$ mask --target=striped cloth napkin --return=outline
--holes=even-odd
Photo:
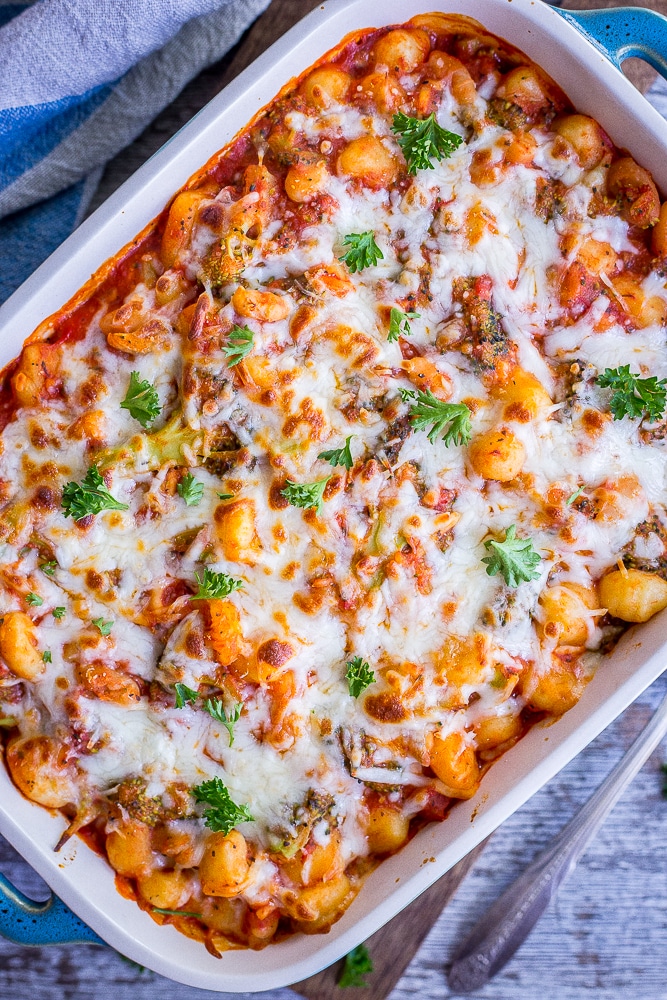
[[[158,112],[173,100],[188,81],[227,52],[256,17],[269,5],[267,0],[29,0],[0,0],[0,303],[52,252],[83,218],[106,162],[141,133]]]

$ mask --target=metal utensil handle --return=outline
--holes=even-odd
[[[13,886],[5,877],[0,874],[0,935],[18,944],[34,946],[79,942],[105,943],[56,896],[52,894],[47,901],[39,903],[31,900]]]
[[[539,919],[562,882],[573,869],[587,845],[603,823],[622,794],[667,732],[667,696],[645,728],[599,788],[560,833],[549,848],[538,856],[525,871],[499,898],[475,926],[457,953],[448,973],[449,988],[463,993],[480,988],[501,969],[525,939]]]
[[[655,11],[643,8],[620,7],[602,10],[567,10],[557,9],[558,13],[582,32],[597,48],[601,50],[620,71],[622,61],[630,57],[638,57],[646,61],[663,76],[667,79],[667,17]]]

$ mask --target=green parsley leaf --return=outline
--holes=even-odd
[[[235,325],[229,333],[227,339],[227,344],[222,349],[228,361],[228,367],[233,367],[243,360],[249,354],[253,347],[254,341],[254,332],[246,326],[240,327]]]
[[[433,159],[441,160],[450,157],[463,141],[461,136],[442,128],[437,122],[433,112],[425,119],[414,118],[400,112],[394,114],[391,130],[399,136],[398,141],[407,163],[409,173],[416,174],[417,169],[434,169]]]
[[[321,480],[312,483],[298,484],[291,481],[287,480],[285,488],[281,491],[281,495],[286,498],[291,505],[306,509],[315,508],[318,516],[321,516],[323,509],[323,494],[331,475]]]
[[[566,502],[566,505],[569,506],[573,504],[576,500],[580,498],[584,491],[585,487],[583,484],[578,489],[569,496]]]
[[[373,972],[373,963],[370,957],[368,950],[365,945],[361,944],[351,951],[346,957],[342,973],[337,985],[341,988],[356,987],[367,987],[365,976]]]
[[[410,418],[414,428],[420,430],[428,430],[428,440],[434,445],[441,434],[446,446],[466,444],[470,441],[472,431],[471,420],[471,411],[465,403],[450,403],[439,400],[430,390],[412,390],[400,389],[400,394],[403,400],[410,403]]]
[[[226,714],[222,700],[207,698],[203,707],[208,712],[211,717],[225,726],[229,734],[229,746],[231,747],[234,742],[234,735],[233,731],[235,723],[239,720],[242,708],[242,703],[235,703],[228,717]]]
[[[102,616],[92,620],[91,624],[97,627],[102,636],[108,637],[114,624],[112,620],[107,621],[106,622]]]
[[[10,717],[2,717],[0,720],[0,728],[12,728],[18,724],[17,719]]]
[[[177,682],[174,686],[176,697],[175,706],[177,709],[181,709],[185,707],[186,703],[192,703],[196,701],[198,697],[198,692],[188,687],[184,684]]]
[[[31,606],[38,607],[43,605],[43,598],[33,592],[29,592],[26,596],[26,600],[27,604]]]
[[[210,807],[204,810],[205,825],[215,832],[222,832],[226,835],[241,822],[251,822],[254,818],[246,805],[237,805],[231,798],[228,790],[220,778],[216,777],[193,788],[192,793],[196,801],[205,803]]]
[[[328,462],[333,466],[343,466],[349,471],[353,465],[353,459],[351,454],[350,445],[353,435],[346,437],[345,445],[341,448],[320,452],[317,457]]]
[[[225,598],[235,591],[243,588],[243,581],[232,577],[223,572],[216,572],[206,568],[202,576],[195,572],[195,578],[198,585],[198,591],[189,599],[196,600],[220,599]]]
[[[42,655],[42,658],[43,662],[48,663],[52,663],[52,655],[50,650],[45,650]]]
[[[176,488],[179,495],[185,502],[187,506],[196,506],[200,504],[203,498],[204,492],[204,484],[195,478],[193,474],[187,473],[181,479]]]
[[[59,606],[52,610],[52,614],[55,619],[58,620],[62,619],[66,613],[66,608]]]
[[[491,551],[491,555],[483,558],[482,562],[487,564],[487,574],[491,576],[501,573],[507,585],[515,588],[522,582],[527,582],[538,578],[541,574],[534,569],[542,562],[539,554],[533,547],[532,540],[516,538],[516,526],[512,525],[506,530],[505,538],[502,542],[491,539],[485,542],[485,548]]]
[[[232,499],[234,498],[234,494],[217,492],[217,495],[219,499],[224,501],[227,500]]]
[[[79,520],[89,515],[95,515],[105,510],[127,510],[129,506],[116,500],[107,489],[102,476],[96,466],[91,466],[80,484],[72,481],[66,484],[63,490],[62,501],[62,506],[65,517],[72,516],[75,520]]]
[[[172,916],[201,918],[202,914],[198,912],[181,910],[162,908],[156,907],[152,907],[152,912],[164,915]]]
[[[390,314],[390,322],[389,331],[387,337],[388,342],[397,342],[400,336],[411,336],[411,330],[409,320],[420,318],[420,314],[416,312],[404,312],[397,308],[393,307]]]
[[[375,681],[375,675],[369,664],[360,657],[356,656],[351,660],[346,663],[347,670],[345,676],[348,683],[349,692],[352,697],[357,698],[369,686]]]
[[[373,231],[367,231],[359,234],[347,234],[343,240],[343,246],[351,247],[339,260],[344,261],[352,273],[377,264],[379,260],[385,257],[375,240]]]
[[[53,577],[57,568],[58,568],[58,564],[56,560],[52,560],[41,564],[40,563],[39,567],[48,577]]]
[[[130,381],[124,400],[120,403],[120,407],[128,410],[133,418],[137,420],[145,429],[160,415],[161,407],[157,391],[154,385],[149,380],[142,380],[139,371],[132,371],[130,375]]]
[[[615,420],[619,420],[626,416],[636,418],[646,416],[652,421],[657,421],[664,415],[667,399],[667,380],[663,379],[658,381],[657,377],[641,378],[636,374],[630,372],[630,364],[613,369],[608,368],[596,379],[597,385],[614,390],[610,401],[610,408]]]

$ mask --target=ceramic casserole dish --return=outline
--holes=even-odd
[[[0,772],[0,831],[60,896],[45,907],[30,906],[5,882],[1,883],[0,931],[24,943],[102,939],[127,956],[167,977],[191,986],[225,992],[261,991],[294,983],[329,965],[376,931],[488,835],[582,749],[664,670],[667,654],[662,633],[667,610],[642,627],[630,629],[603,663],[576,706],[553,725],[537,725],[492,767],[474,798],[457,804],[445,822],[426,826],[397,854],[389,858],[368,877],[356,901],[327,935],[295,935],[262,951],[229,951],[219,961],[170,926],[159,926],[115,889],[113,873],[107,863],[74,837],[58,855],[52,850],[62,831],[62,820],[20,796],[3,768]],[[406,21],[417,14],[438,10],[471,16],[494,34],[510,40],[558,82],[578,110],[596,117],[618,147],[628,149],[653,175],[660,189],[667,190],[667,144],[664,121],[617,69],[619,59],[638,53],[664,71],[660,48],[667,52],[667,20],[642,10],[565,15],[534,0],[386,0],[380,14],[368,0],[329,0],[282,38],[218,96],[114,194],[0,309],[0,364],[5,365],[16,355],[27,335],[86,282],[92,271],[131,240],[160,211],[176,190],[294,76],[300,74],[350,31]],[[624,36],[653,37],[653,45],[631,45]],[[604,48],[612,46],[614,66]]]

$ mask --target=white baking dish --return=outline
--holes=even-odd
[[[481,841],[609,724],[667,666],[667,647],[663,638],[667,611],[647,625],[631,630],[601,667],[576,707],[554,725],[538,725],[491,769],[475,799],[458,804],[444,823],[429,825],[397,855],[385,862],[368,880],[357,900],[328,935],[296,936],[261,952],[235,951],[216,961],[202,946],[167,927],[158,927],[143,911],[116,893],[112,871],[104,861],[75,839],[57,856],[52,849],[63,829],[63,819],[24,799],[0,770],[0,831],[74,911],[110,944],[139,963],[185,984],[225,992],[259,991],[286,985],[315,973],[367,938]],[[8,362],[40,321],[60,307],[107,257],[111,256],[160,211],[176,189],[255,114],[293,76],[300,73],[348,32],[359,28],[402,22],[416,14],[437,9],[470,15],[526,52],[561,84],[577,108],[598,118],[618,145],[629,149],[651,171],[661,189],[667,190],[667,141],[665,123],[609,61],[567,21],[537,0],[386,0],[381,6],[366,0],[329,0],[282,38],[218,96],[114,194],[0,309],[0,365]]]

